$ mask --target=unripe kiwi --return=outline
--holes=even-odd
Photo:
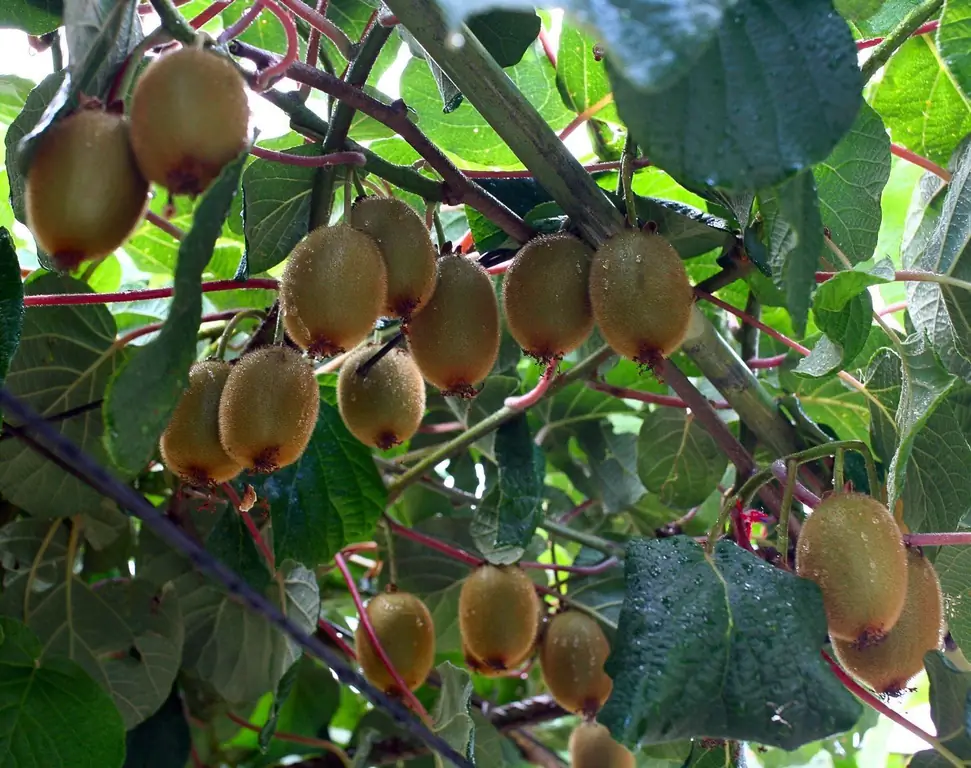
[[[367,614],[384,651],[403,680],[411,690],[418,688],[424,681],[433,665],[435,656],[435,630],[432,617],[424,602],[413,594],[402,592],[381,593],[370,600],[366,608]],[[402,693],[377,654],[362,624],[360,624],[355,634],[355,645],[359,661],[366,678],[386,693]]]
[[[230,372],[220,401],[219,414],[220,441],[228,454],[245,468],[259,472],[271,472],[295,462],[306,448],[315,427],[319,409],[319,389],[312,366],[293,349],[282,346],[272,346],[259,349],[239,359]]]
[[[830,635],[861,647],[880,643],[901,615],[907,591],[907,557],[901,534],[892,516],[884,505],[869,496],[856,493],[835,493],[825,498],[807,519],[800,533],[796,550],[796,569],[799,576],[815,581],[821,589]]]
[[[593,721],[585,721],[575,728],[569,740],[569,749],[572,768],[634,768],[636,763],[634,755],[623,746],[614,740],[605,726]]]
[[[248,135],[249,110],[245,81],[232,63],[225,57],[199,48],[183,48],[175,52],[163,55],[149,66],[136,82],[131,101],[132,143],[139,166],[148,179],[164,186],[173,194],[199,195],[245,147]]]
[[[368,197],[358,200],[353,206],[351,214],[351,226],[373,238],[380,250],[387,270],[387,295],[383,311],[385,315],[408,319],[429,300],[435,288],[436,278],[436,251],[424,222],[412,208],[400,199],[389,197]]]
[[[313,356],[328,356],[338,354],[357,345],[367,337],[381,313],[385,299],[387,283],[386,269],[378,246],[371,237],[344,224],[314,229],[294,247],[287,261],[280,284],[280,297],[285,327],[293,341]]]
[[[577,714],[594,715],[600,708],[611,692],[612,680],[602,668],[610,652],[610,645],[599,624],[593,619],[577,611],[567,611],[554,617],[547,628],[540,646],[539,655],[544,682],[557,703],[566,710]]]
[[[590,274],[590,299],[594,318],[605,340],[618,353],[642,364],[653,365],[676,350],[683,340],[688,329],[693,301],[693,292],[681,259],[676,250],[661,236],[638,230],[625,230],[611,238],[597,250]]]
[[[942,595],[939,578],[932,564],[921,553],[909,549],[907,559],[908,577],[905,602],[901,615],[884,640],[875,646],[861,649],[846,641],[834,639],[833,644],[838,660],[849,673],[878,693],[894,695],[904,690],[908,682],[924,668],[923,658],[926,653],[940,647],[944,630]]]
[[[380,345],[370,343],[353,352],[344,362],[338,379],[337,392],[339,411],[348,430],[363,443],[385,450],[412,437],[418,429],[425,409],[425,385],[420,371],[408,351],[395,347],[368,370],[366,376],[359,375],[357,368],[381,349]]]
[[[194,364],[189,370],[189,386],[183,393],[167,427],[160,438],[160,449],[164,464],[184,480],[197,485],[219,484],[232,479],[241,471],[242,467],[225,452],[219,440],[219,406],[222,393],[231,369],[229,364],[220,360],[210,360]]]
[[[497,359],[500,341],[500,330],[498,302],[489,277],[481,265],[459,254],[450,254],[439,259],[436,287],[429,302],[411,319],[407,329],[410,349],[424,377],[447,395],[472,396],[475,392],[474,386],[487,376]]]
[[[537,237],[521,249],[506,272],[503,285],[503,304],[510,333],[526,353],[542,361],[558,358],[577,348],[590,334],[594,324],[589,297],[589,276],[593,251],[579,239],[566,233]]]
[[[49,254],[57,268],[68,270],[76,268],[83,260],[105,256],[121,245],[138,223],[146,206],[148,184],[136,165],[129,139],[129,124],[122,116],[91,108],[79,111],[53,125],[40,137],[27,175],[25,191],[27,221],[40,247]]]
[[[524,570],[517,566],[497,566],[486,564],[473,571],[463,582],[459,600],[459,624],[464,649],[471,660],[488,669],[498,671],[515,669],[532,654],[539,623],[541,606],[534,585]]]

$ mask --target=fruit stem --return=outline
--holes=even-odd
[[[476,179],[532,178],[536,175],[529,170],[492,171],[484,170],[463,170],[467,178]],[[621,161],[604,161],[581,166],[586,173],[621,170]],[[637,169],[652,166],[651,160],[645,158],[633,158],[631,164],[633,169]]]
[[[623,560],[625,556],[625,548],[621,545],[607,540],[595,535],[574,530],[563,524],[549,520],[545,520],[540,524],[547,532],[582,545],[600,552],[608,556]]]
[[[49,294],[40,294],[24,297],[24,307],[39,306],[62,306],[130,302],[151,299],[172,297],[175,287],[154,289],[143,289],[111,293]],[[274,278],[252,278],[247,280],[220,280],[201,283],[202,293],[220,291],[250,289],[277,290],[278,284]]]
[[[641,391],[620,387],[606,383],[594,381],[588,381],[586,387],[610,395],[617,398],[633,400],[650,404],[668,407],[685,409],[690,408],[688,404],[680,398],[673,396]],[[725,401],[708,401],[711,407],[717,410],[730,410],[732,406]]]
[[[398,580],[397,560],[395,554],[394,537],[392,533],[391,528],[387,521],[387,518],[383,518],[381,522],[385,534],[385,538],[387,554],[387,560],[389,567],[389,586],[396,588]]]
[[[403,333],[399,332],[393,336],[378,350],[370,357],[359,365],[356,370],[357,375],[366,378],[375,365],[401,343],[404,338]]]
[[[575,130],[600,111],[613,102],[613,94],[609,93],[598,101],[582,111],[559,133],[558,137],[561,141],[565,141]]]
[[[870,56],[860,69],[864,83],[870,80],[873,76],[907,40],[914,33],[932,16],[939,12],[944,4],[944,0],[926,0],[910,12],[904,18],[880,43],[875,46]]]
[[[937,546],[960,545],[971,545],[971,532],[941,532],[937,533],[917,533],[905,534],[903,538],[906,544],[913,546]]]
[[[187,46],[194,45],[197,36],[196,32],[179,12],[171,0],[149,0],[160,20],[160,25],[177,41]]]
[[[163,322],[149,324],[133,330],[117,338],[113,343],[113,349],[119,349],[125,347],[134,340],[143,336],[159,331],[164,326]],[[202,316],[199,323],[217,322],[223,320],[229,320],[235,316],[240,310],[236,309]]]
[[[305,21],[313,28],[332,41],[345,60],[349,61],[353,59],[356,47],[349,38],[335,23],[300,0],[280,0],[280,2],[294,14]]]
[[[266,317],[265,311],[254,309],[250,309],[239,312],[233,316],[227,324],[220,338],[215,355],[217,359],[223,360],[227,351],[229,343],[234,335],[240,323],[248,319],[257,319],[261,321]]]
[[[255,545],[260,552],[268,568],[271,575],[276,573],[275,562],[275,557],[254,521],[233,486],[227,482],[222,484],[222,488],[234,508],[244,523]]]
[[[790,459],[786,464],[788,476],[784,486],[783,499],[776,528],[778,549],[784,564],[789,567],[789,522],[793,497],[795,490],[798,466],[795,460]]]
[[[632,161],[637,155],[637,148],[629,131],[628,131],[621,155],[620,180],[625,205],[627,222],[630,227],[636,228],[638,225],[637,221],[636,202],[632,187],[632,181],[634,172]]]
[[[433,223],[436,236],[437,243],[440,250],[443,248],[447,240],[444,227],[439,210],[439,205],[435,204],[433,208],[432,223]]]
[[[444,422],[419,426],[418,433],[425,434],[445,434],[464,430],[465,426],[462,422],[456,421]]]
[[[485,563],[484,559],[477,557],[472,554],[438,539],[406,527],[395,521],[389,516],[385,514],[384,519],[390,532],[425,546],[473,568],[479,567]]]
[[[280,741],[310,746],[327,752],[337,757],[345,768],[352,768],[351,760],[343,749],[333,742],[327,740],[281,731],[274,731],[273,738]],[[262,727],[250,722],[235,714],[231,710],[227,710],[226,715],[233,723],[246,730],[258,733],[262,731]]]
[[[335,562],[347,586],[359,615],[359,619],[375,652],[392,678],[406,702],[430,728],[433,723],[428,713],[403,679],[391,661],[378,638],[362,600],[352,575],[342,554],[338,552],[335,556]]]
[[[819,504],[820,498],[806,487],[796,481],[794,487],[793,494],[796,500],[805,505],[814,508]],[[770,469],[773,476],[781,482],[788,483],[789,478],[788,467],[796,460],[792,459],[785,461],[780,459],[772,463]],[[797,466],[802,462],[796,462]]]
[[[523,410],[530,407],[538,402],[546,393],[556,373],[559,362],[559,358],[554,358],[547,365],[534,388],[530,391],[522,395],[507,398],[503,401],[505,407],[518,410]]]
[[[578,575],[584,575],[588,576],[601,574],[620,563],[619,558],[615,555],[611,555],[598,563],[590,566],[585,566],[550,564],[531,561],[521,561],[519,564],[522,568],[527,569],[550,571],[556,573],[568,573]]]
[[[936,31],[941,23],[937,19],[926,23],[917,28],[912,34],[912,36],[918,36],[931,33]],[[856,41],[857,50],[864,50],[875,46],[883,42],[884,37],[877,37],[875,38],[863,39]]]
[[[163,217],[149,210],[145,215],[145,220],[157,227],[159,229],[165,232],[178,241],[184,239],[186,233],[181,229]]]

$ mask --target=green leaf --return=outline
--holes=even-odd
[[[502,68],[517,65],[540,33],[541,21],[538,15],[531,9],[527,12],[520,12],[504,10],[497,10],[474,16],[467,20],[468,28]]]
[[[191,747],[191,734],[183,708],[182,698],[177,687],[173,687],[172,691],[159,710],[126,734],[126,753],[124,768],[183,768],[189,759]]]
[[[594,54],[595,39],[585,33],[568,19],[564,19],[560,34],[557,55],[556,77],[557,87],[564,102],[572,111],[580,113],[590,108],[610,94],[611,90],[603,61],[596,61]],[[598,119],[615,124],[619,122],[615,106],[611,103],[596,113]]]
[[[15,245],[9,231],[0,226],[0,385],[2,385],[13,358],[19,345],[24,316],[23,296],[24,290]]]
[[[132,0],[89,0],[85,2],[66,2],[63,9],[65,37],[68,51],[68,63],[73,81],[71,99],[72,103],[82,91],[89,96],[105,96],[117,73],[117,69],[127,58],[129,53],[143,38],[140,16],[137,12],[137,2]]]
[[[105,444],[114,464],[131,475],[140,472],[156,453],[158,441],[188,383],[188,372],[196,357],[196,338],[202,315],[201,279],[204,268],[209,261],[236,192],[247,155],[244,153],[227,166],[204,194],[195,214],[192,228],[180,244],[174,282],[175,291],[165,323],[155,339],[142,347],[120,368],[108,385],[104,404]]]
[[[623,604],[625,593],[625,578],[623,564],[617,566],[596,575],[572,575],[568,581],[570,599],[593,609],[606,619],[616,625]],[[601,563],[606,557],[603,553],[583,546],[572,563],[578,566],[592,566]]]
[[[671,408],[657,408],[644,419],[639,435],[637,469],[641,480],[649,491],[657,494],[663,504],[682,509],[699,505],[716,489],[728,465],[728,460],[706,429],[688,411]]]
[[[971,760],[971,736],[968,731],[968,709],[971,692],[971,672],[958,670],[940,651],[932,651],[925,655],[924,661],[930,683],[929,695],[932,718],[938,740],[953,753],[964,761]],[[909,765],[924,768],[938,764],[951,765],[934,750],[925,750],[917,753]]]
[[[873,310],[872,299],[867,291],[863,290],[850,298],[839,310],[822,309],[818,302],[814,301],[813,315],[817,325],[825,334],[824,338],[835,348],[842,352],[837,359],[837,368],[847,368],[864,348],[873,324],[872,314]],[[797,366],[796,371],[800,370],[801,366]],[[819,346],[818,342],[814,349]]]
[[[947,69],[966,97],[971,96],[971,51],[968,46],[968,41],[971,36],[971,2],[967,0],[947,0],[936,36],[936,42]]]
[[[646,222],[654,222],[657,226],[657,233],[663,236],[678,252],[683,259],[690,259],[712,250],[727,246],[734,239],[727,222],[689,205],[677,202],[652,198],[635,197],[635,207],[638,217]]]
[[[638,86],[609,57],[607,62],[618,110],[644,154],[681,182],[737,190],[755,190],[770,187],[826,158],[853,124],[861,102],[861,80],[855,47],[846,23],[832,11],[830,0],[738,0],[707,47],[697,46],[700,57],[681,78],[653,94]]]
[[[963,648],[971,648],[971,606],[967,601],[968,587],[971,582],[971,550],[966,547],[940,547],[934,564],[940,579],[946,613],[948,629],[956,643]]]
[[[297,462],[270,475],[246,476],[245,482],[253,485],[258,497],[268,503],[272,522],[274,551],[278,561],[289,558],[306,563],[322,563],[330,561],[337,552],[349,543],[372,539],[375,525],[386,505],[387,493],[369,450],[348,432],[334,403],[335,397],[333,386],[323,384],[318,420],[307,448]]]
[[[690,539],[682,536],[660,540],[634,540],[629,543],[625,562],[627,589],[613,650],[604,667],[614,682],[613,690],[598,718],[624,744],[663,742],[700,736],[746,740],[789,749],[852,727],[862,712],[860,704],[842,686],[819,654],[827,632],[821,594],[816,584],[777,569],[725,540],[718,542],[711,556]],[[785,667],[787,674],[767,680],[760,670]]]
[[[43,35],[56,29],[60,26],[63,9],[63,0],[6,0],[0,10],[0,28],[10,27],[21,30],[31,35]]]
[[[780,385],[784,390],[796,396],[804,414],[817,424],[826,425],[843,439],[852,439],[869,442],[870,416],[870,402],[862,393],[846,384],[837,377],[808,379],[784,369],[780,374]],[[842,353],[832,349],[832,356]],[[818,341],[816,347],[826,342]]]
[[[14,75],[0,75],[0,126],[9,126],[17,117],[23,109],[30,92],[37,85],[31,80]]]
[[[39,640],[30,630],[12,619],[0,618],[0,760],[1,768],[18,768],[22,766],[62,766],[74,768],[121,768],[125,754],[125,730],[121,717],[108,695],[74,662],[61,658],[41,658],[43,649]]]
[[[258,736],[258,745],[261,752],[266,752],[277,729],[277,724],[282,707],[288,699],[293,688],[299,670],[298,663],[308,657],[302,656],[300,660],[288,668],[278,683],[266,721],[260,730]]]
[[[474,746],[474,726],[471,715],[470,700],[473,689],[470,673],[446,661],[436,667],[442,682],[440,692],[432,714],[435,724],[433,730],[460,754],[472,759]],[[436,754],[436,766],[452,765]]]
[[[833,241],[854,264],[871,259],[876,248],[881,221],[881,195],[890,175],[891,163],[890,142],[882,121],[870,106],[864,102],[852,127],[826,159],[814,167],[813,172],[816,182],[823,225],[829,229]]]
[[[595,488],[595,493],[607,514],[616,514],[627,510],[641,499],[647,492],[638,473],[638,439],[636,435],[628,433],[617,434],[610,425],[600,420],[577,424],[574,430],[578,445],[586,453],[588,471]]]
[[[233,509],[229,508],[217,514],[206,542],[207,551],[245,579],[249,585],[258,590],[266,589],[272,578],[267,565],[240,516]],[[251,514],[258,519],[256,513],[261,511],[260,507],[255,507]],[[204,503],[197,506],[205,507]]]

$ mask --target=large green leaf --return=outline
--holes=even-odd
[[[36,85],[33,81],[14,75],[1,75],[0,80],[0,127],[9,126],[17,117],[25,106],[26,100],[30,92]]]
[[[184,768],[189,759],[191,748],[191,734],[184,710],[181,696],[177,687],[173,687],[172,691],[159,710],[126,734],[126,754],[124,768]]]
[[[108,695],[78,664],[63,658],[42,658],[43,649],[37,637],[23,625],[11,619],[0,617],[0,768],[19,768],[23,766],[86,768],[121,768],[125,755],[125,730],[121,717]]]
[[[948,70],[966,97],[971,97],[971,50],[968,45],[968,41],[971,36],[971,2],[967,0],[947,0],[936,39],[940,53]]]
[[[966,762],[971,760],[971,735],[968,730],[968,708],[971,695],[971,672],[959,670],[939,650],[926,653],[924,660],[930,683],[929,697],[932,717],[937,738],[957,757]],[[909,764],[914,768],[929,768],[941,765],[952,765],[933,750],[926,750],[917,753]]]
[[[444,738],[460,754],[472,759],[475,743],[475,727],[471,716],[470,699],[473,689],[470,673],[446,661],[437,667],[442,683],[439,695],[432,714],[434,719],[434,731]],[[435,759],[436,765],[442,768],[450,764],[436,754]]]
[[[575,435],[578,445],[586,455],[586,467],[594,488],[595,497],[600,500],[607,515],[626,511],[646,494],[646,490],[639,475],[639,443],[637,435],[629,433],[616,433],[611,426],[603,421],[589,421],[577,424],[572,431]]]
[[[469,29],[492,56],[501,67],[511,67],[518,63],[537,37],[541,28],[541,19],[531,8],[528,12],[520,12],[504,10],[497,10],[471,17],[468,21]]]
[[[205,193],[194,216],[193,227],[181,242],[175,274],[175,292],[166,321],[155,339],[138,350],[119,370],[108,385],[104,408],[106,447],[114,463],[124,471],[133,474],[140,472],[155,454],[159,437],[166,427],[182,393],[188,384],[188,372],[196,357],[196,338],[202,315],[201,279],[236,193],[246,157],[245,152],[225,168]]]
[[[855,47],[847,25],[832,9],[831,0],[739,0],[720,26],[715,37],[688,72],[661,91],[650,93],[639,87],[608,57],[608,68],[618,109],[640,147],[651,160],[681,181],[700,186],[753,190],[769,187],[827,157],[853,123],[861,101],[861,80]]]
[[[614,681],[614,688],[598,719],[610,728],[615,738],[626,744],[664,742],[701,736],[745,740],[791,749],[854,726],[862,707],[842,686],[819,654],[827,632],[821,593],[814,583],[773,567],[730,542],[720,541],[711,555],[688,537],[630,541],[625,562],[627,589],[614,646],[604,668]],[[776,667],[786,669],[786,675],[766,678],[761,671]]]
[[[19,264],[13,239],[9,231],[0,226],[0,386],[2,384],[19,344],[24,315],[23,296],[24,291]]]
[[[0,10],[0,28],[10,27],[21,30],[31,35],[42,35],[57,29],[61,22],[61,15],[63,11],[63,0],[6,0]]]
[[[611,90],[603,61],[597,61],[594,53],[595,39],[565,18],[560,34],[557,56],[556,81],[561,96],[568,107],[578,113],[584,112],[610,94]],[[597,119],[615,123],[619,120],[614,104],[610,104],[597,113]]]

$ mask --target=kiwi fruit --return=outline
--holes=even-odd
[[[608,239],[596,252],[590,274],[590,299],[593,316],[605,340],[619,354],[642,364],[653,366],[676,350],[683,340],[688,330],[693,302],[693,290],[678,252],[662,236],[639,230],[625,230]]]
[[[412,318],[406,330],[410,348],[416,362],[424,377],[446,395],[469,397],[475,394],[475,386],[489,374],[498,356],[500,340],[500,324],[498,303],[491,279],[479,264],[459,254],[450,254],[439,259],[436,287],[429,302]]]
[[[593,715],[598,711],[611,692],[612,680],[602,668],[610,652],[610,645],[602,629],[594,619],[577,611],[567,611],[554,617],[547,628],[540,645],[539,655],[543,679],[552,696],[561,707],[576,714]]]
[[[614,740],[605,726],[593,721],[584,721],[575,728],[569,740],[569,750],[572,768],[635,768],[635,757],[629,750]]]
[[[561,357],[577,348],[589,336],[594,324],[589,297],[589,279],[593,250],[576,237],[563,233],[535,238],[521,249],[506,272],[503,285],[503,305],[510,334],[527,354],[544,362]]]
[[[459,599],[459,625],[464,649],[472,667],[499,672],[515,669],[530,656],[533,650],[540,619],[541,606],[533,583],[524,570],[517,566],[497,566],[485,564],[473,571],[463,582]]]
[[[833,644],[837,659],[851,675],[880,694],[897,695],[905,689],[909,681],[924,668],[924,654],[940,647],[944,632],[943,604],[939,578],[932,564],[918,551],[912,549],[907,552],[907,583],[905,603],[900,616],[884,640],[875,646],[862,649],[847,641],[834,639]]]
[[[219,436],[219,406],[222,393],[231,369],[229,364],[220,360],[210,360],[194,364],[189,370],[189,386],[184,392],[160,440],[160,449],[164,465],[185,481],[197,485],[209,485],[227,482],[236,476],[242,468],[222,447]]]
[[[84,260],[107,256],[122,244],[140,221],[147,203],[148,183],[137,167],[131,147],[129,122],[123,117],[93,107],[76,112],[51,126],[39,139],[27,174],[25,190],[27,223],[40,247],[49,254],[56,268],[72,271]]]
[[[344,224],[314,229],[296,245],[288,257],[280,283],[279,293],[286,331],[296,344],[313,356],[329,356],[339,354],[363,341],[371,331],[384,306],[387,284],[386,268],[378,245],[371,237]]]
[[[199,195],[218,176],[222,169],[242,152],[247,144],[250,114],[245,80],[228,58],[200,48],[183,48],[162,56],[149,65],[139,78],[132,93],[130,111],[132,144],[139,167],[146,178],[165,187],[173,194]]]
[[[903,608],[907,591],[908,574],[906,553],[899,528],[887,508],[877,500],[861,493],[833,493],[821,501],[802,527],[796,549],[796,571],[799,576],[815,581],[821,589],[830,635],[860,648],[879,643],[893,627]]]
[[[425,680],[434,663],[435,653],[435,630],[432,617],[425,603],[414,595],[406,592],[386,592],[373,597],[366,607],[366,611],[380,644],[398,673],[411,690],[418,688]],[[355,645],[359,662],[366,678],[373,684],[387,693],[402,693],[376,652],[362,624],[358,626],[355,635]]]
[[[401,200],[393,197],[365,197],[355,202],[351,212],[351,226],[373,238],[381,251],[387,272],[387,294],[383,310],[385,315],[408,320],[432,295],[436,282],[436,252],[425,224],[414,209]]]
[[[382,357],[362,376],[357,370],[382,348],[376,344],[368,344],[354,351],[343,363],[337,385],[338,406],[342,418],[351,433],[364,444],[386,450],[412,437],[418,428],[425,410],[425,385],[422,375],[411,356],[406,350],[396,347]]]
[[[313,367],[296,351],[286,346],[268,346],[239,358],[228,376],[219,405],[219,429],[220,441],[228,455],[249,471],[271,472],[297,461],[307,446],[315,426],[319,409],[319,389]]]

